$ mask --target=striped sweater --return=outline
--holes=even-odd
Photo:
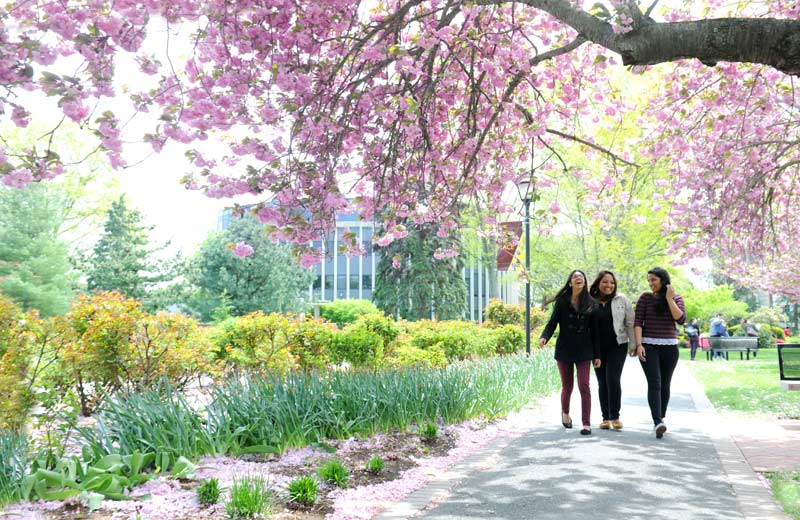
[[[647,343],[646,338],[659,339],[658,343],[662,343],[661,340],[675,340],[674,343],[677,344],[677,329],[676,324],[683,324],[686,320],[685,305],[681,296],[676,293],[673,299],[682,313],[679,319],[675,320],[668,309],[665,313],[659,313],[656,309],[656,296],[651,292],[646,292],[641,295],[636,304],[634,326],[637,327],[642,327],[642,334],[643,342]],[[673,341],[663,341],[665,344]]]

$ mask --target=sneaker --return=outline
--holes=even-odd
[[[611,421],[611,425],[615,430],[619,430],[623,428],[623,424],[620,420],[616,419],[618,420],[613,420]]]
[[[662,438],[667,429],[666,425],[662,422],[655,426],[655,430],[656,438]]]
[[[611,427],[611,423],[607,420],[603,420],[599,425],[599,429],[604,430],[609,430]]]

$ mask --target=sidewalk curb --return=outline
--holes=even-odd
[[[404,500],[392,503],[388,508],[373,517],[373,520],[398,520],[411,518],[429,509],[448,497],[453,489],[461,482],[471,475],[493,466],[500,453],[514,440],[526,432],[518,431],[495,439],[491,445],[480,450],[475,454],[459,462],[436,476],[421,488],[409,494]],[[550,396],[544,396],[524,408],[538,409],[542,408],[544,400]]]
[[[694,377],[690,369],[681,367],[690,384],[689,392],[694,402],[699,417],[705,417],[706,421],[701,421],[705,433],[711,438],[718,457],[736,496],[739,509],[746,520],[790,520],[790,518],[775,501],[770,490],[763,485],[745,457],[727,430],[723,427],[719,415],[707,397],[701,385]]]

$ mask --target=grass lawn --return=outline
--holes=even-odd
[[[786,513],[795,520],[800,519],[800,472],[784,472],[782,473],[765,473],[764,476],[770,481],[772,493],[774,497],[781,505]]]
[[[698,352],[696,362],[689,361],[689,349],[681,349],[681,360],[691,369],[694,376],[704,387],[706,394],[715,407],[719,410],[742,412],[748,414],[767,414],[779,417],[800,418],[800,392],[784,391],[780,385],[777,349],[760,350],[756,359],[740,360],[738,353],[730,353],[728,361],[707,361],[705,352]]]

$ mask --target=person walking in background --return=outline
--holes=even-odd
[[[574,384],[574,371],[577,371],[578,388],[581,398],[582,435],[590,435],[591,399],[589,377],[589,366],[592,361],[597,369],[601,366],[598,352],[592,340],[592,320],[593,302],[588,291],[585,273],[576,270],[571,272],[566,283],[549,302],[555,302],[550,318],[541,335],[539,345],[544,347],[559,326],[559,331],[554,354],[559,370],[562,386],[561,395],[562,423],[565,428],[572,428],[572,420],[570,416],[570,400]]]
[[[634,338],[634,312],[630,302],[623,294],[617,292],[616,276],[610,271],[603,270],[598,273],[589,290],[589,294],[595,299],[596,306],[594,313],[593,341],[599,351],[600,367],[595,367],[602,418],[599,429],[620,429],[624,426],[620,420],[621,396],[621,376],[628,353],[635,356],[635,349],[628,347]]]
[[[690,357],[691,361],[695,361],[696,355],[697,350],[699,346],[699,324],[697,318],[692,318],[689,323],[684,326],[684,331],[687,336],[689,340],[690,348]]]
[[[671,284],[670,276],[666,270],[658,267],[648,270],[648,283],[652,292],[642,293],[636,304],[634,330],[637,348],[636,352],[648,383],[648,402],[654,424],[654,430],[657,438],[662,438],[667,429],[664,421],[670,397],[671,378],[677,365],[679,354],[676,324],[685,324],[685,307],[682,297],[676,293]]]

